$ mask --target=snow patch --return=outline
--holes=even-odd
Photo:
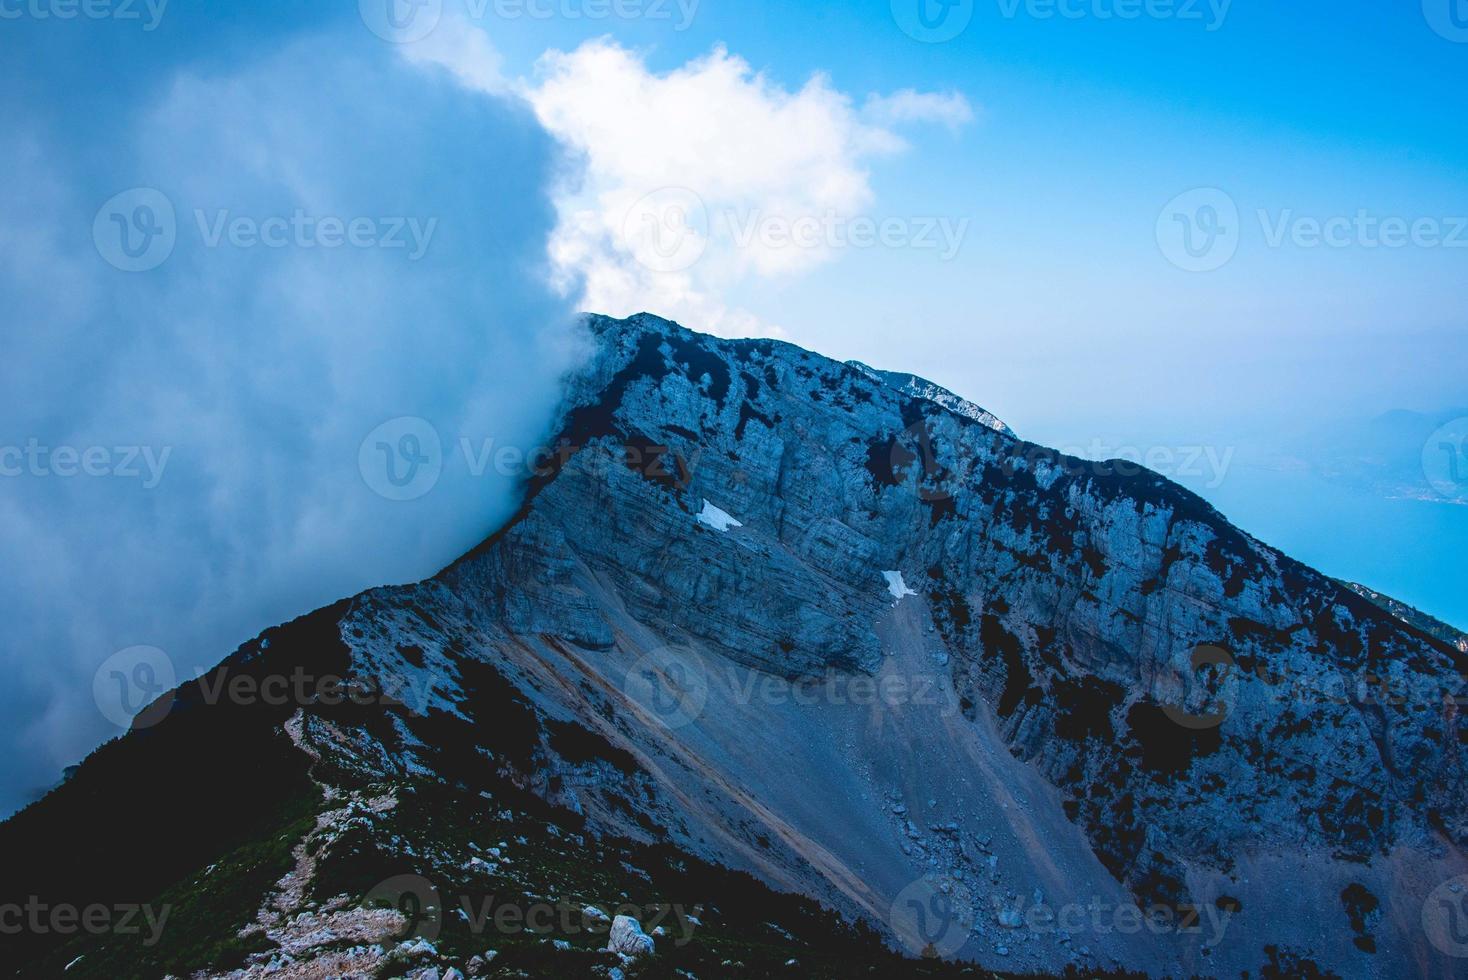
[[[720,532],[727,532],[730,527],[742,527],[743,524],[721,509],[711,504],[708,500],[703,499],[703,509],[697,517],[698,522]]]
[[[919,594],[907,587],[900,571],[891,570],[881,572],[888,584],[888,589],[895,599],[900,601],[904,596],[914,596]]]

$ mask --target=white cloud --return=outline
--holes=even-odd
[[[581,292],[581,307],[620,316],[647,309],[726,336],[779,333],[778,327],[726,301],[742,282],[799,275],[829,262],[861,233],[852,223],[892,217],[876,212],[868,165],[907,148],[894,128],[910,122],[959,126],[973,116],[966,100],[957,93],[937,95],[905,90],[886,97],[872,96],[862,107],[818,73],[797,90],[783,88],[722,47],[665,74],[652,71],[640,55],[603,38],[568,52],[550,51],[541,58],[535,77],[516,86],[547,130],[574,154],[578,165],[556,194],[559,222],[549,249],[560,286]],[[410,54],[417,63],[440,63],[469,86],[495,92],[498,74],[483,36],[472,42],[438,43]],[[457,30],[481,33],[464,22]]]
[[[974,120],[974,111],[965,96],[958,92],[936,93],[924,93],[911,89],[903,89],[888,96],[870,95],[864,107],[864,113],[870,122],[881,125],[893,125],[905,123],[940,123],[954,130]]]
[[[502,72],[502,59],[485,32],[474,28],[463,17],[455,17],[420,41],[402,46],[403,54],[410,63],[425,66],[437,65],[447,70],[466,88],[497,96],[509,92],[511,85]]]

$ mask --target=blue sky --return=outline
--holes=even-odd
[[[421,499],[371,483],[361,461],[377,440],[436,435],[533,448],[549,423],[558,375],[579,353],[560,326],[577,307],[621,315],[645,308],[719,334],[773,334],[833,356],[924,374],[995,411],[1025,437],[1084,455],[1142,457],[1214,501],[1241,526],[1333,575],[1352,577],[1467,627],[1468,486],[1447,478],[1431,447],[1467,436],[1468,199],[1468,11],[1442,3],[1234,4],[966,1],[950,10],[947,41],[917,40],[917,0],[817,3],[703,0],[445,0],[424,37],[394,44],[374,33],[390,0],[100,3],[100,18],[60,19],[65,0],[0,3],[0,150],[7,162],[0,285],[9,312],[0,381],[0,450],[28,444],[151,451],[159,480],[0,477],[0,547],[29,573],[0,597],[6,754],[21,761],[0,783],[0,812],[42,787],[115,728],[93,702],[92,675],[114,652],[140,644],[164,649],[182,675],[211,663],[260,629],[362,588],[429,575],[492,529],[514,504],[514,474],[474,474],[449,450]],[[397,217],[421,222],[423,252],[211,237],[231,217],[259,224],[294,213],[366,223],[375,244]],[[126,273],[95,231],[119,193],[133,217],[145,191],[176,212],[176,244],[154,269]],[[811,220],[823,238],[794,247],[769,235]],[[1417,229],[1404,247],[1374,247],[1386,220]],[[853,233],[886,222],[896,237],[868,246]],[[1310,235],[1336,218],[1337,248]],[[659,252],[675,216],[675,249]]]

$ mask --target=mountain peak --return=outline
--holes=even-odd
[[[852,360],[845,362],[905,393],[928,400],[949,410],[974,420],[1006,435],[1015,436],[1014,432],[994,414],[943,387],[914,374],[892,371],[879,371],[859,361]]]
[[[876,369],[858,360],[849,360],[844,363],[871,379],[889,386],[903,394],[923,399],[1007,435],[1014,436],[1013,431],[995,415],[969,400],[933,382],[912,373]],[[641,335],[651,333],[666,337],[675,337],[686,343],[719,342],[717,338],[694,331],[670,320],[648,312],[641,312],[622,319],[596,314],[583,314],[583,319],[594,336],[604,340],[608,334]],[[735,341],[726,343],[755,343],[772,352],[784,349],[805,358],[827,359],[793,343],[775,340]]]
[[[470,893],[506,887],[591,901],[694,867],[710,869],[694,917],[715,935],[655,954],[698,976],[729,976],[728,962],[770,946],[769,922],[795,944],[811,904],[862,930],[912,958],[901,971],[920,976],[944,957],[1024,973],[1268,974],[1303,969],[1373,976],[1373,956],[1423,963],[1438,956],[1415,925],[1431,887],[1462,871],[1458,850],[1468,845],[1461,718],[1430,698],[1468,668],[1465,652],[1400,620],[1339,583],[1254,541],[1190,492],[1130,463],[1081,461],[1012,437],[981,410],[915,376],[846,364],[773,340],[717,340],[648,314],[586,320],[599,350],[567,382],[554,467],[530,482],[522,508],[503,529],[430,581],[373,590],[270,632],[148,710],[148,725],[90,758],[71,781],[0,829],[0,858],[23,893],[85,895],[100,882],[141,902],[181,880],[259,901],[218,943],[250,935],[258,974],[276,956],[340,971],[340,935],[361,936],[350,968],[365,973],[431,954],[436,968],[469,970],[474,955],[537,976],[547,957],[443,916],[432,953],[368,928],[403,925],[396,900],[373,906],[373,881],[411,874]],[[334,675],[392,698],[215,704],[240,676],[257,683],[303,670]],[[137,781],[165,821],[127,820],[128,849],[116,848],[104,822]],[[1174,927],[1138,933],[1084,910],[1167,909]],[[475,847],[481,827],[540,846],[521,865]],[[261,841],[293,841],[279,871],[244,889]],[[194,975],[204,943],[192,937],[155,971]],[[546,869],[590,864],[624,869],[594,886]],[[1017,930],[1033,909],[1071,924],[1066,935]],[[842,976],[839,953],[802,946],[815,975]],[[1371,679],[1389,678],[1406,696],[1362,701]],[[954,913],[938,932],[913,912],[941,905]],[[662,854],[657,875],[624,870]],[[586,976],[608,967],[588,945]],[[238,778],[261,759],[259,787]],[[311,881],[277,894],[270,881]]]

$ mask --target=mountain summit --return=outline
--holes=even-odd
[[[1460,679],[1468,654],[1238,530],[1198,496],[1132,463],[1082,461],[1021,440],[989,412],[918,377],[837,362],[774,340],[715,340],[645,313],[626,320],[587,318],[597,354],[568,382],[553,453],[527,475],[523,507],[505,527],[428,582],[373,590],[262,634],[207,675],[159,698],[125,737],[99,749],[65,785],[0,828],[8,889],[24,900],[172,909],[160,936],[29,934],[9,961],[42,972],[73,964],[66,976],[582,976],[947,975],[968,963],[1011,974],[1390,977],[1454,975],[1453,935],[1433,903],[1468,866]],[[476,921],[474,895],[571,911],[544,933]],[[303,697],[263,698],[278,677],[314,679]]]

